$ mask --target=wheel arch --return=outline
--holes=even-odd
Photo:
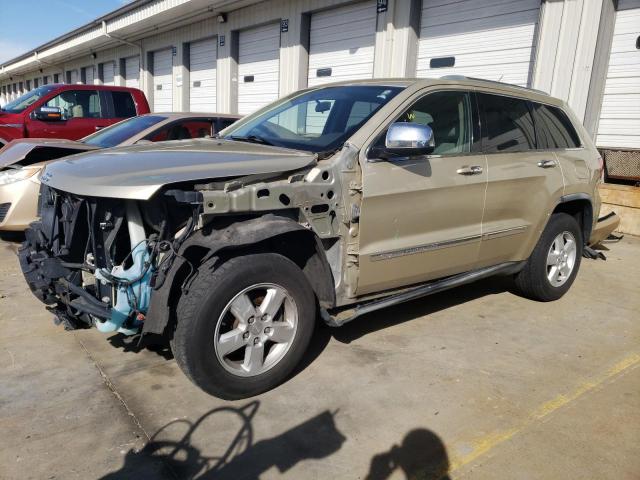
[[[194,268],[207,262],[224,260],[244,253],[260,251],[278,253],[288,258],[298,265],[308,279],[321,307],[328,308],[335,306],[335,291],[333,275],[320,240],[314,232],[305,228],[290,218],[269,213],[260,217],[228,219],[226,226],[220,228],[206,227],[194,233],[181,247],[179,256],[170,269],[162,286],[152,294],[150,307],[144,325],[144,332],[162,334],[175,316],[172,306],[176,305],[186,280],[191,277]]]
[[[579,224],[581,228],[583,236],[583,243],[587,244],[591,235],[594,220],[593,211],[593,202],[591,196],[585,193],[577,193],[566,195],[561,197],[559,202],[554,209],[552,213],[566,213],[574,217]]]

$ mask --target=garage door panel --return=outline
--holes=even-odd
[[[217,49],[217,38],[211,38],[191,43],[189,51],[190,59],[190,111],[215,112],[217,103],[216,101]]]
[[[490,29],[496,26],[497,22],[515,25],[530,22],[532,18],[537,19],[539,12],[539,0],[522,0],[518,1],[506,0],[499,2],[490,2],[468,0],[461,2],[450,2],[446,5],[436,7],[432,7],[432,2],[428,1],[428,7],[423,10],[421,27],[427,27],[466,22],[472,25],[487,25]]]
[[[640,148],[640,50],[636,50],[636,41],[640,24],[640,0],[621,0],[618,5],[608,69],[605,85],[596,142],[598,146],[624,148]]]
[[[130,57],[125,59],[125,70],[124,74],[125,82],[125,86],[132,88],[139,88],[140,84],[139,82],[140,70],[140,59],[138,55],[134,57]]]
[[[164,50],[153,52],[153,83],[154,87],[153,94],[153,106],[154,112],[168,112],[172,111],[173,105],[173,56],[171,48]]]
[[[423,46],[422,53],[427,55],[431,52],[438,52],[449,51],[455,53],[456,59],[458,55],[478,52],[478,50],[487,51],[507,52],[516,48],[526,49],[531,52],[529,44],[535,32],[535,28],[533,25],[527,28],[521,27],[503,29],[492,35],[490,40],[487,40],[486,32],[481,31],[473,32],[469,32],[464,35],[458,35],[451,37],[444,36],[428,38],[428,44]]]
[[[372,1],[368,1],[315,13],[311,15],[308,85],[313,86],[338,81],[372,78],[373,74],[375,50],[376,15],[376,3]],[[322,70],[330,75],[318,76],[318,70]]]
[[[93,85],[94,83],[95,76],[94,71],[94,67],[90,66],[85,68],[85,83],[88,85]]]
[[[241,31],[239,35],[238,81],[238,110],[240,114],[246,114],[256,110],[277,99],[279,95],[279,65],[280,33],[279,24],[270,24],[260,27]]]
[[[103,83],[106,85],[114,85],[115,75],[115,63],[113,62],[103,63]]]
[[[347,29],[343,26],[337,26],[334,28],[326,28],[312,33],[310,42],[315,46],[319,46],[328,44],[332,44],[336,41],[349,41],[349,46],[362,46],[371,44],[370,38],[372,33],[372,24],[371,19],[355,22]]]
[[[421,25],[417,59],[417,77],[438,77],[446,75],[464,75],[490,79],[527,86],[530,82],[535,54],[535,41],[540,5],[539,0],[496,0],[487,2],[479,0],[461,0],[457,2],[445,2],[441,0],[424,0],[421,15]],[[431,60],[435,58],[448,58],[453,57],[454,65],[442,68],[432,67]]]
[[[372,2],[367,1],[347,6],[334,8],[333,9],[319,12],[313,14],[314,28],[320,31],[325,28],[332,28],[336,26],[350,26],[354,20],[366,18],[370,18],[375,15],[375,4],[372,11]]]

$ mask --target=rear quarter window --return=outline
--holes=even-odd
[[[537,103],[532,103],[539,149],[556,149],[577,148],[581,146],[581,141],[576,131],[568,117],[561,109],[554,107]]]
[[[137,115],[134,101],[131,94],[128,92],[124,92],[112,91],[111,93],[113,101],[114,111],[115,118],[127,118],[132,117]]]

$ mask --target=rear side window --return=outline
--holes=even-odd
[[[578,148],[581,144],[579,137],[577,133],[566,114],[560,108],[534,103],[532,104],[536,126],[536,130],[539,149],[570,148]]]
[[[498,95],[484,94],[477,94],[480,105],[484,113],[483,132],[483,150],[487,153],[518,152],[536,149],[534,126],[533,120],[526,101],[520,99]]]
[[[133,100],[132,96],[129,92],[125,92],[111,91],[113,101],[115,118],[127,118],[132,117],[137,115],[135,104]]]
[[[212,135],[212,121],[203,119],[194,119],[174,122],[158,131],[146,137],[146,139],[154,142],[172,140],[181,140],[197,138],[202,138]]]

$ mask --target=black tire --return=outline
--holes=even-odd
[[[231,258],[214,269],[207,265],[202,265],[188,292],[180,298],[177,308],[177,323],[172,342],[172,349],[178,365],[191,381],[207,393],[228,400],[246,398],[270,390],[285,380],[302,358],[307,348],[314,330],[316,313],[316,302],[314,293],[305,275],[295,263],[281,255],[273,253],[259,253]],[[280,361],[268,370],[255,376],[243,377],[231,373],[222,365],[215,352],[214,341],[216,326],[227,304],[239,293],[257,283],[272,283],[283,287],[294,300],[298,315],[298,326],[289,348]]]
[[[515,277],[515,284],[519,293],[528,298],[545,302],[559,299],[568,291],[574,281],[580,266],[583,248],[583,238],[580,226],[575,218],[565,213],[557,213],[552,215],[525,266]],[[554,286],[550,281],[547,275],[547,256],[555,238],[563,232],[570,232],[576,240],[576,257],[574,267],[566,281],[561,286]]]

